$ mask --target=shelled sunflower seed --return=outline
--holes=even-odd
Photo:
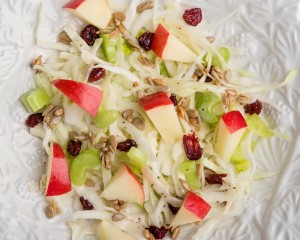
[[[107,170],[111,169],[112,165],[112,160],[114,157],[115,152],[117,147],[117,140],[115,136],[114,135],[110,135],[109,138],[103,137],[100,138],[100,142],[96,144],[95,143],[95,148],[100,150],[102,153],[102,161],[103,167],[104,165]]]
[[[146,77],[148,78],[145,78],[145,81],[151,85],[154,86],[167,86],[167,83],[162,79],[154,79],[150,77]]]
[[[55,217],[57,215],[61,213],[61,210],[54,201],[52,201],[46,206],[45,211],[45,213],[47,217],[48,218],[50,219]]]
[[[130,122],[132,122],[133,118],[133,109],[128,109],[122,112],[122,117],[126,120]]]
[[[179,179],[179,180],[182,186],[188,191],[192,191],[192,189],[185,180],[184,180],[180,178]]]
[[[136,128],[140,130],[144,130],[145,128],[145,124],[143,120],[139,117],[135,117],[132,121],[132,123]]]
[[[187,108],[190,103],[190,97],[184,97],[180,99],[177,105],[182,107],[183,108]]]
[[[36,66],[37,65],[42,65],[42,55],[39,55],[32,63],[32,67]]]
[[[97,34],[101,34],[99,35],[104,34],[109,34],[116,30],[116,26],[112,26],[114,27],[107,27],[103,29],[99,29],[97,32]]]
[[[62,119],[62,118],[64,114],[64,110],[62,107],[53,105],[54,104],[50,104],[44,111],[43,114],[44,118],[44,122],[46,122],[48,126],[48,127],[52,129],[56,127]]]
[[[243,104],[248,104],[250,101],[251,100],[249,96],[243,94],[239,94],[241,95],[238,95],[237,100],[238,103]]]
[[[127,217],[125,214],[121,213],[115,213],[112,217],[112,221],[116,222],[121,221]]]
[[[190,124],[195,127],[196,126],[200,124],[200,119],[198,111],[194,109],[190,109],[186,110],[186,111]]]
[[[111,200],[110,203],[112,208],[113,208],[117,211],[121,211],[125,209],[127,207],[127,203],[121,200]]]
[[[178,227],[174,228],[171,228],[171,236],[172,240],[176,240],[178,237],[180,233],[180,228]]]
[[[155,66],[148,57],[142,55],[139,59],[140,62],[144,65],[149,67],[154,68]]]
[[[117,12],[113,13],[113,16],[115,20],[118,20],[122,22],[126,20],[126,17],[124,13],[120,12]]]
[[[136,11],[138,12],[136,13],[141,13],[146,10],[148,9],[152,9],[154,6],[153,0],[150,0],[146,1],[138,5]]]
[[[213,36],[209,36],[205,38],[207,39],[209,43],[211,43],[215,42],[215,37]]]
[[[63,31],[59,34],[58,38],[59,42],[69,45],[70,45],[70,44],[72,41],[65,31]]]
[[[225,71],[224,75],[224,79],[228,84],[231,80],[232,76],[232,71],[229,69]]]
[[[87,134],[79,134],[75,132],[71,132],[69,133],[69,137],[71,140],[78,141],[83,141],[87,139]]]
[[[135,50],[140,50],[141,49],[138,43],[135,41],[131,39],[126,39],[126,43],[132,48]]]

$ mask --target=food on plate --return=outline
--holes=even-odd
[[[49,204],[46,208],[46,216],[52,218],[71,209],[75,215],[67,221],[72,231],[72,239],[84,239],[85,235],[93,234],[99,239],[183,239],[200,238],[218,227],[218,223],[243,211],[245,198],[256,173],[254,152],[261,138],[280,136],[276,130],[270,128],[264,116],[264,92],[284,86],[295,76],[296,71],[291,71],[284,82],[270,85],[251,82],[231,59],[235,57],[230,46],[221,45],[212,34],[206,15],[199,7],[187,8],[176,1],[131,1],[123,10],[116,0],[73,0],[61,7],[77,17],[82,24],[64,26],[56,43],[48,42],[37,33],[37,45],[54,50],[46,60],[39,56],[33,67],[36,72],[33,77],[36,87],[19,97],[29,114],[25,123],[30,129],[31,134],[42,139],[43,147],[48,156],[47,165],[40,184]],[[261,177],[269,177],[276,174],[260,172]],[[64,207],[69,199],[74,203]]]

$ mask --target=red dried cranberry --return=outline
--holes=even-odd
[[[259,115],[261,113],[262,109],[262,102],[261,102],[258,100],[256,100],[256,101],[250,104],[248,104],[244,106],[245,112],[246,113],[250,114],[251,115],[255,114]]]
[[[80,201],[84,210],[90,210],[94,209],[93,205],[87,200],[82,197],[80,197]]]
[[[162,226],[163,227],[159,228],[155,226],[149,226],[151,227],[147,228],[151,234],[152,234],[155,239],[163,239],[168,231],[168,229],[166,229],[166,228]]]
[[[94,82],[99,80],[104,77],[105,73],[105,69],[101,68],[93,68],[89,75],[88,81],[90,82]]]
[[[170,210],[173,215],[176,215],[179,210],[179,207],[175,207],[170,204],[168,204],[168,206]]]
[[[132,139],[128,139],[124,141],[117,144],[117,150],[124,152],[128,152],[129,151],[131,147],[137,147],[137,146],[136,142]]]
[[[218,184],[222,185],[223,182],[222,179],[223,178],[227,176],[227,174],[212,174],[210,175],[205,178],[207,183],[210,184]]]
[[[141,35],[138,40],[140,47],[142,47],[145,51],[149,51],[151,48],[152,42],[154,35],[155,34],[148,31],[147,31]]]
[[[25,125],[30,128],[34,128],[37,124],[38,126],[38,123],[42,122],[44,117],[43,117],[42,113],[37,113],[29,115],[25,122]]]
[[[184,15],[183,13],[183,18],[186,23],[192,26],[196,26],[201,22],[202,18],[202,12],[200,8],[191,8],[193,9],[189,9],[185,10]]]
[[[187,135],[184,135],[183,138],[183,142],[184,148],[186,155],[189,160],[197,160],[201,158],[202,156],[202,149],[200,146],[199,140],[198,139],[195,134],[195,132],[192,133]]]
[[[80,153],[81,149],[82,142],[80,141],[78,141],[70,140],[67,146],[67,150],[72,156],[76,156]]]
[[[92,46],[97,38],[99,38],[99,35],[96,33],[100,30],[98,28],[92,25],[87,25],[82,31],[80,35],[83,40],[90,46]]]
[[[176,95],[172,93],[170,97],[170,100],[173,102],[174,106],[177,106],[178,101],[177,100]]]

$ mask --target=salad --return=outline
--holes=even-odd
[[[214,230],[222,220],[239,215],[244,209],[245,201],[254,180],[274,176],[278,172],[257,172],[254,151],[261,138],[286,137],[274,129],[270,129],[262,116],[264,93],[284,86],[296,76],[296,71],[291,71],[283,82],[267,85],[251,80],[250,73],[231,65],[231,48],[220,44],[210,33],[211,26],[199,6],[186,6],[175,0],[153,1],[132,0],[123,12],[114,10],[119,1],[95,0],[72,0],[63,7],[62,11],[70,11],[80,23],[64,26],[55,43],[37,37],[38,46],[54,50],[52,55],[45,60],[41,55],[33,63],[35,88],[23,94],[20,99],[30,114],[25,123],[31,134],[42,139],[43,147],[47,153],[45,173],[41,178],[40,187],[48,203],[44,211],[49,220],[65,213],[63,202],[72,201],[74,212],[73,217],[67,223],[72,231],[72,239],[83,239],[88,235],[93,235],[99,240],[132,239],[190,239],[192,235],[198,239]]]

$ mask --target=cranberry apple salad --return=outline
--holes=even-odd
[[[58,35],[58,42],[48,42],[37,36],[37,46],[54,50],[52,55],[45,60],[40,55],[33,63],[35,88],[23,94],[20,99],[30,114],[25,123],[30,129],[31,134],[42,139],[43,146],[47,154],[46,170],[40,181],[41,191],[45,194],[48,205],[44,208],[47,218],[56,218],[65,213],[64,202],[71,201],[74,211],[73,216],[67,223],[72,230],[72,239],[84,239],[86,235],[93,235],[99,240],[168,239],[196,239],[210,233],[221,220],[238,215],[242,212],[253,180],[273,176],[277,172],[257,172],[254,151],[260,139],[283,135],[269,128],[262,115],[264,93],[286,85],[295,75],[297,71],[291,71],[284,82],[268,85],[251,80],[248,72],[231,67],[231,48],[220,44],[209,32],[212,28],[201,9],[201,1],[192,3],[197,6],[179,4],[176,0],[131,0],[124,11],[118,10],[119,0],[72,0],[62,7],[62,11],[67,11],[76,16],[77,25],[65,25]]]

